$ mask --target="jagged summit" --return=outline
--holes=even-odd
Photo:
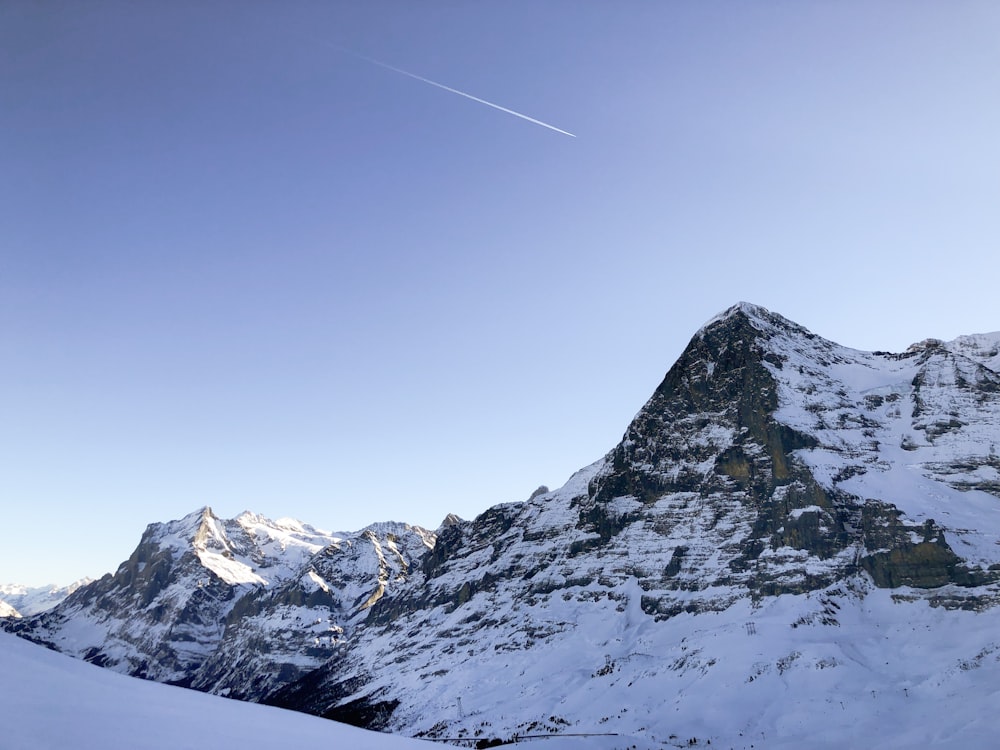
[[[813,336],[809,331],[791,320],[762,306],[749,302],[741,301],[714,316],[702,326],[696,334],[695,338],[703,335],[708,331],[723,326],[734,319],[739,319],[749,324],[759,331],[766,332],[783,331],[805,335]]]
[[[745,301],[740,301],[713,316],[704,324],[700,330],[711,327],[719,322],[724,321],[738,314],[741,314],[748,318],[762,317],[766,317],[772,314],[769,310],[759,305]]]
[[[763,307],[756,304],[745,301],[740,301],[712,317],[703,325],[701,330],[709,328],[734,316],[740,314],[748,318],[766,318],[772,315],[770,311]]]
[[[464,523],[464,519],[453,513],[448,513],[439,525],[438,532],[445,528],[458,524]]]

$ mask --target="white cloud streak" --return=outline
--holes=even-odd
[[[454,88],[448,86],[373,58],[361,54],[335,44],[331,45],[345,53],[375,65],[425,83],[485,105],[564,135],[576,138],[574,134],[532,117]]]

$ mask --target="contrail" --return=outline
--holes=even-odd
[[[485,105],[570,137],[577,137],[576,135],[547,123],[524,114],[475,96],[389,64],[353,51],[335,44],[331,43],[336,49],[370,63],[386,69],[417,80]]]

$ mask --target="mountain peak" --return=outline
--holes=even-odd
[[[774,416],[779,407],[779,385],[774,372],[781,369],[790,351],[826,347],[824,341],[797,324],[758,305],[742,301],[709,320],[694,337],[654,393],[632,421],[621,442],[611,453],[611,467],[595,480],[593,497],[598,503],[627,496],[648,504],[669,493],[733,493],[735,486],[746,485],[750,477],[734,477],[733,473],[751,472],[755,486],[753,505],[760,505],[760,497],[770,497],[776,485],[789,483],[795,471],[790,453],[815,444],[813,439],[779,423]]]
[[[778,333],[792,334],[811,338],[816,336],[800,325],[762,306],[743,301],[734,305],[713,317],[701,327],[693,338],[695,340],[702,338],[713,332],[722,332],[731,327],[736,320],[743,321],[758,332],[772,335]]]
[[[702,328],[707,328],[718,322],[726,320],[738,314],[742,314],[749,318],[764,318],[773,315],[769,310],[756,304],[745,301],[740,301],[714,316]]]
[[[438,531],[445,528],[463,523],[463,519],[454,513],[448,513],[439,526]]]

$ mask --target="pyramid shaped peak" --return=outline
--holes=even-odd
[[[196,526],[218,518],[211,507],[206,504],[188,513],[179,519],[167,522],[167,524],[180,524],[189,526],[192,525]]]
[[[771,311],[759,305],[746,301],[739,301],[714,317],[706,326],[718,320],[724,320],[741,313],[747,317],[756,318],[767,317],[772,315]]]
[[[696,338],[702,337],[707,333],[731,325],[734,321],[741,320],[759,331],[773,333],[778,331],[791,332],[802,335],[811,335],[805,328],[779,314],[773,312],[762,306],[747,302],[741,301],[710,319],[696,334]]]

